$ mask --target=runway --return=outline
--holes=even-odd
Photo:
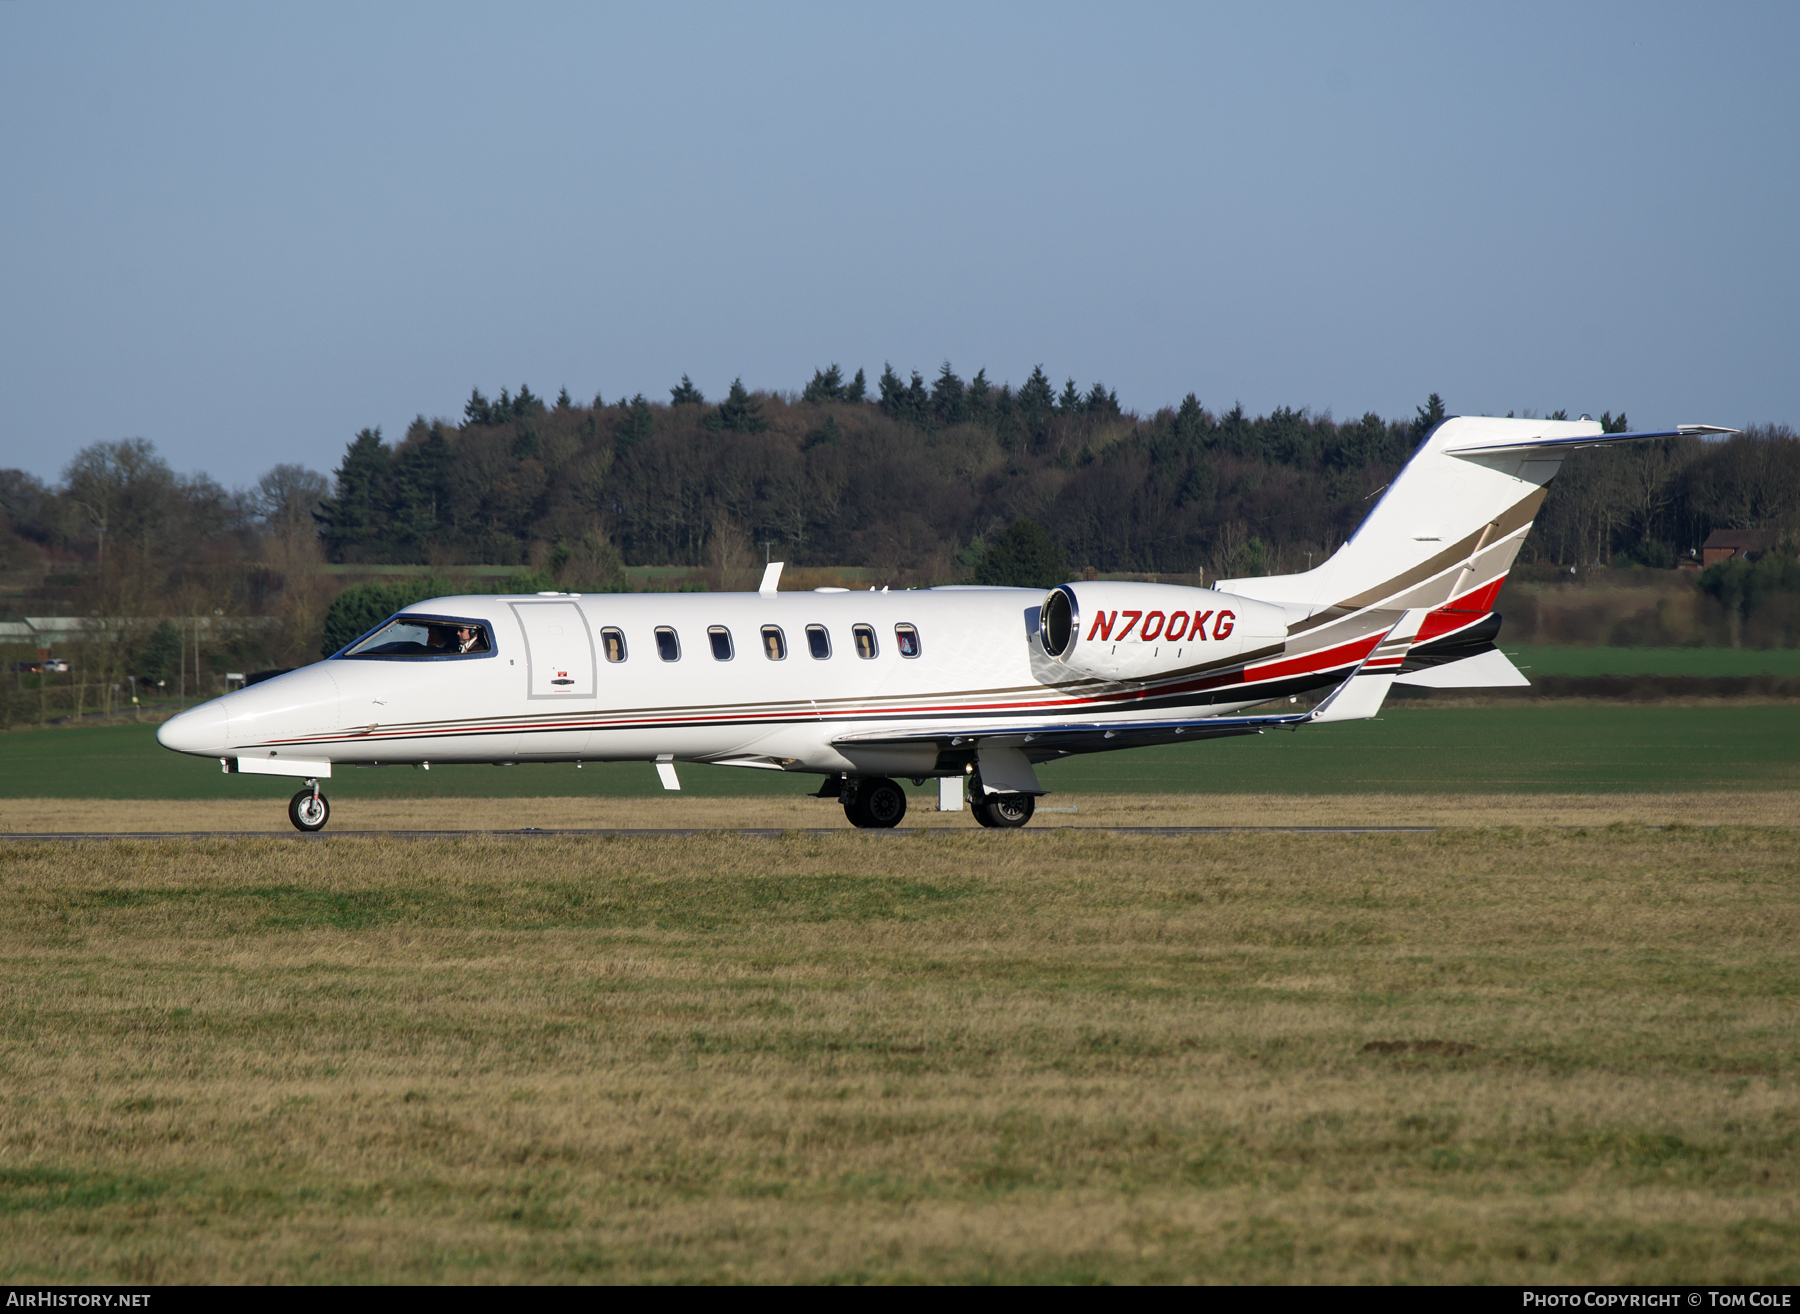
[[[744,828],[570,829],[527,828],[496,830],[354,830],[305,833],[294,831],[244,831],[0,833],[0,842],[90,842],[172,840],[286,840],[321,842],[339,839],[427,841],[484,838],[637,838],[730,835],[747,838],[774,839],[789,835],[823,836],[856,835],[879,838],[951,835],[1057,835],[1075,833],[1165,837],[1205,836],[1236,833],[1357,834],[1431,834],[1441,829],[1435,826],[1218,826],[1172,827],[1030,826],[1013,829],[926,827],[898,827],[890,829],[816,828]]]

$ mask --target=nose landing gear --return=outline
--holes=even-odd
[[[320,793],[317,779],[309,779],[305,782],[307,787],[294,795],[287,808],[290,819],[295,828],[303,832],[316,832],[322,830],[329,819],[330,807],[328,800]]]

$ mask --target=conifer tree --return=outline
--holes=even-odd
[[[829,401],[844,400],[844,388],[841,371],[835,362],[822,371],[815,369],[815,374],[802,393],[802,401],[817,403]]]
[[[679,384],[671,390],[671,405],[683,405],[688,404],[701,405],[705,404],[705,398],[701,391],[692,383],[688,375],[684,373]]]
[[[967,418],[967,397],[965,384],[953,371],[950,362],[945,360],[931,391],[931,408],[933,416],[940,425],[949,426],[961,423]]]
[[[654,437],[654,420],[651,408],[641,392],[628,402],[622,400],[620,404],[621,415],[615,429],[615,452],[621,456]]]
[[[465,423],[472,425],[486,425],[492,422],[492,406],[476,387],[464,408]]]
[[[380,537],[403,554],[422,558],[439,523],[441,511],[447,500],[447,479],[452,459],[450,445],[440,425],[431,425],[423,441],[408,442],[391,461],[391,487]]]
[[[560,390],[555,403],[555,408],[560,411],[572,410],[573,402],[565,385]]]
[[[884,368],[878,383],[879,406],[882,412],[892,418],[903,418],[905,406],[905,385],[894,371],[890,363],[884,362]]]
[[[845,388],[843,400],[858,403],[863,402],[867,395],[867,388],[864,370],[859,368],[852,380]]]
[[[361,430],[348,446],[343,462],[336,471],[335,497],[323,503],[317,516],[330,560],[337,562],[358,560],[378,537],[391,456],[378,428]]]
[[[1002,535],[987,544],[975,571],[975,583],[1010,587],[1049,588],[1064,580],[1066,568],[1066,553],[1035,521],[1023,518],[1013,522]]]
[[[1174,417],[1173,432],[1178,441],[1187,446],[1200,446],[1206,426],[1206,417],[1196,395],[1190,391],[1183,400]]]
[[[1032,417],[1052,409],[1055,403],[1055,395],[1042,366],[1034,367],[1026,382],[1017,392],[1017,406],[1023,416]]]
[[[1411,426],[1412,443],[1416,446],[1433,427],[1444,419],[1446,414],[1445,406],[1439,394],[1434,392],[1429,395],[1426,406],[1416,408],[1416,416]]]
[[[734,380],[730,387],[727,399],[718,406],[716,414],[718,428],[738,432],[757,433],[768,429],[768,422],[762,411],[761,403],[752,399],[741,383],[741,377]]]
[[[929,394],[921,374],[917,371],[911,371],[911,380],[904,396],[903,404],[905,417],[918,428],[925,429],[930,428],[930,417]]]

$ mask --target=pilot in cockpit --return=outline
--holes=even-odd
[[[488,651],[484,627],[465,624],[453,625],[431,625],[428,631],[428,647],[431,652],[446,655],[476,653]]]

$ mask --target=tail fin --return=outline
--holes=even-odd
[[[1350,539],[1320,567],[1300,574],[1218,581],[1218,590],[1283,605],[1304,617],[1369,609],[1489,611],[1565,455],[1575,448],[1696,433],[1730,433],[1712,426],[1690,426],[1654,433],[1604,434],[1598,422],[1456,417],[1441,422],[1424,440]]]

